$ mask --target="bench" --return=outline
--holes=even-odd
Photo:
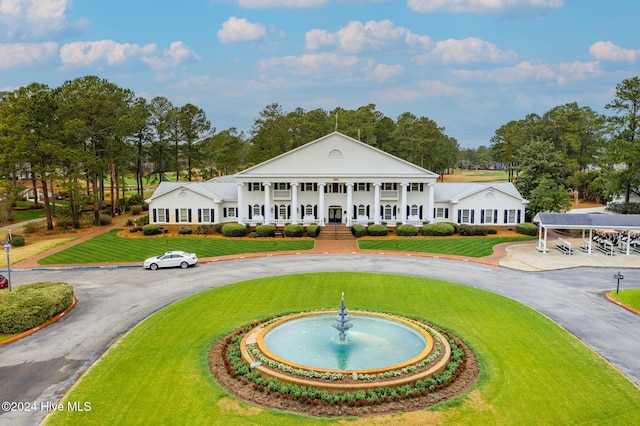
[[[610,242],[605,240],[601,242],[595,247],[599,250],[605,254],[611,256],[615,255],[615,251],[613,248],[613,244]]]
[[[574,252],[571,246],[571,243],[561,238],[558,238],[558,242],[559,244],[555,246],[556,248],[566,255],[572,255],[575,253]]]
[[[282,236],[283,239],[285,236],[285,234],[283,230],[276,230],[274,233],[274,237],[277,236]]]

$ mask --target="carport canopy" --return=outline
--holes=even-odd
[[[585,238],[585,231],[589,230],[588,247],[581,247],[591,255],[591,251],[593,238],[593,231],[603,230],[626,231],[628,236],[633,232],[640,233],[640,215],[603,214],[553,213],[548,213],[540,212],[534,218],[532,221],[539,224],[539,233],[538,250],[544,253],[547,251],[547,233],[548,229],[558,229],[579,230],[583,230],[583,242]],[[630,246],[631,238],[627,238],[626,245],[626,254],[630,254]]]

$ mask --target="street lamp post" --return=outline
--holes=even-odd
[[[8,282],[8,287],[10,293],[12,291],[11,284],[11,280],[10,259],[10,254],[9,254],[11,247],[9,240],[7,240],[3,246],[4,249],[6,253],[8,277],[7,276]]]

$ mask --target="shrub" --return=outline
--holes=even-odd
[[[196,234],[203,235],[213,234],[215,230],[215,229],[214,225],[200,224],[202,225],[198,225],[195,231]]]
[[[607,205],[607,209],[615,213],[624,214],[640,214],[640,203],[628,202],[630,203],[619,202],[621,203],[610,203]]]
[[[152,224],[147,224],[142,227],[142,231],[144,235],[156,235],[161,233],[161,231],[158,225]]]
[[[398,226],[397,225],[396,232],[398,236],[417,236],[418,234],[418,229],[416,226],[409,224],[402,224]]]
[[[315,224],[311,224],[307,226],[307,236],[310,237],[317,237],[320,232],[320,228],[319,225]]]
[[[258,237],[272,237],[275,235],[276,227],[273,225],[260,225],[255,228],[255,231]]]
[[[132,205],[130,209],[132,215],[139,215],[142,211],[142,206],[140,205]]]
[[[454,222],[443,222],[441,223],[445,223],[453,227],[454,229],[454,234],[459,232],[459,227],[460,225]]]
[[[289,224],[291,225],[286,225],[284,228],[285,235],[288,237],[302,237],[304,232],[304,228],[302,225],[294,224]]]
[[[249,233],[248,237],[251,238],[257,238],[258,236],[257,232],[253,231]]]
[[[144,198],[142,194],[132,194],[127,200],[127,206],[129,206],[133,209],[133,206],[140,206],[144,204]]]
[[[112,219],[111,216],[105,214],[101,214],[99,217],[99,222],[101,226],[105,226],[110,224],[112,223]]]
[[[139,225],[142,225],[149,224],[149,216],[147,215],[143,216],[139,217],[141,218],[136,219],[136,223]]]
[[[192,232],[194,231],[190,228],[184,227],[180,229],[179,232],[180,235],[186,235],[194,233]]]
[[[483,236],[487,234],[487,229],[481,226],[464,224],[460,226],[458,231],[461,236]]]
[[[537,235],[538,230],[537,226],[533,223],[528,223],[527,222],[523,223],[517,224],[515,229],[517,233],[526,235],[535,236]]]
[[[214,232],[221,234],[223,229],[224,225],[223,223],[218,223],[213,225],[212,224]]]
[[[422,227],[421,232],[423,236],[450,236],[454,234],[455,227],[448,223],[433,223],[431,224],[427,224]]]
[[[497,229],[492,227],[488,227],[486,228],[487,230],[487,234],[491,234],[492,235],[497,234]]]
[[[68,229],[72,227],[73,225],[72,219],[69,217],[61,217],[56,220],[56,226],[64,229]]]
[[[130,228],[129,232],[133,233],[142,231],[143,227],[141,226],[136,226],[131,228]]]
[[[25,245],[25,236],[13,235],[10,241],[11,246],[14,247],[21,247]]]
[[[41,222],[37,221],[33,222],[28,222],[24,225],[23,230],[24,233],[29,234],[38,232],[42,227],[42,226]]]
[[[386,226],[379,224],[373,224],[368,227],[367,231],[368,235],[373,236],[386,236],[388,232],[388,228]]]
[[[40,325],[68,307],[71,303],[73,298],[73,287],[65,283],[43,282],[19,286],[11,292],[0,292],[0,333],[5,334],[19,333]]]
[[[359,238],[365,236],[367,232],[367,228],[365,226],[358,224],[353,224],[351,228],[351,231],[354,236],[354,237]]]
[[[227,237],[242,237],[247,235],[247,227],[244,225],[236,223],[225,223],[222,228],[222,234]]]

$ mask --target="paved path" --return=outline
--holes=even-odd
[[[102,354],[136,324],[159,309],[180,299],[203,290],[253,278],[292,273],[324,271],[364,271],[401,274],[438,278],[489,290],[522,302],[543,313],[579,338],[640,385],[640,317],[604,300],[603,293],[614,286],[613,275],[619,268],[582,268],[555,270],[544,272],[528,272],[496,266],[507,257],[508,245],[500,245],[492,256],[480,259],[394,252],[386,253],[359,250],[354,241],[318,241],[313,251],[234,256],[206,260],[195,268],[150,272],[141,268],[103,269],[23,270],[12,274],[14,285],[37,281],[63,281],[73,284],[79,304],[71,313],[58,322],[19,341],[0,347],[0,401],[34,401],[37,409],[47,403],[55,403]],[[0,412],[0,425],[36,425],[47,413],[38,409],[30,412]],[[623,268],[624,288],[640,288],[640,277],[637,270]],[[25,268],[37,266],[33,259],[15,266]]]

